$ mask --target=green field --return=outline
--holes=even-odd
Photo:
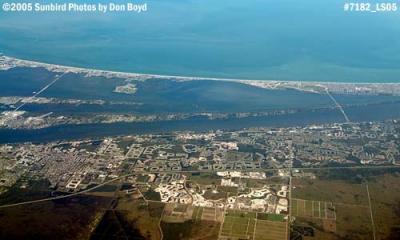
[[[228,210],[225,216],[224,222],[222,226],[220,237],[223,239],[240,239],[269,240],[273,240],[286,239],[287,235],[287,221],[284,219],[285,215],[276,214],[249,212],[233,210]]]
[[[287,224],[285,220],[285,222],[275,221],[261,220],[257,220],[256,223],[256,227],[254,233],[254,240],[283,240],[287,239]]]
[[[253,237],[255,225],[255,220],[256,214],[252,212],[229,211],[225,216],[221,231],[221,236],[229,238],[240,239],[252,239]]]
[[[277,214],[262,213],[258,213],[257,215],[257,219],[260,220],[276,221],[281,222],[285,221],[285,215]]]
[[[192,216],[192,220],[196,222],[201,220],[202,212],[203,212],[203,208],[201,207],[195,206],[193,212]]]
[[[330,202],[316,201],[300,199],[292,199],[291,202],[291,212],[292,216],[302,217],[313,218],[327,219],[331,219],[335,220],[336,218],[336,207]]]

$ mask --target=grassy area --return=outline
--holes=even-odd
[[[140,200],[134,200],[127,197],[126,198],[120,199],[116,208],[116,209],[124,214],[125,219],[133,225],[139,230],[141,236],[143,236],[147,239],[153,240],[160,239],[160,232],[158,223],[159,223],[163,210],[165,204],[159,203],[155,203],[151,202],[147,205],[144,201]]]
[[[308,229],[311,229],[312,235],[310,235],[310,233],[302,238],[305,240],[337,240],[342,239],[342,238],[334,233],[324,230],[323,225],[323,220],[321,219],[315,219],[296,217],[296,221],[295,222],[292,226],[296,228],[300,228],[299,227],[303,228],[304,227]],[[296,234],[292,232],[292,236],[296,235]],[[348,238],[346,239],[350,239],[352,238]]]
[[[221,192],[225,192],[229,194],[236,195],[238,193],[238,189],[237,187],[223,186],[219,186],[218,185],[217,190]]]
[[[191,174],[193,175],[189,176],[189,180],[194,183],[196,183],[202,185],[220,185],[221,179],[222,178],[213,173],[201,173],[199,174]]]
[[[192,216],[192,220],[196,222],[200,221],[201,219],[202,214],[203,210],[203,208],[201,207],[196,206],[195,208],[194,206],[194,210]]]
[[[285,216],[280,214],[263,213],[258,213],[257,215],[257,219],[261,220],[276,221],[281,222],[286,221],[285,218]]]
[[[206,199],[217,200],[221,199],[225,199],[227,197],[227,193],[222,191],[210,190],[206,190],[204,193],[203,197]]]
[[[193,223],[192,221],[185,221],[187,222],[179,223],[170,223],[162,222],[161,225],[163,233],[163,239],[168,240],[184,239],[188,239],[190,237]]]
[[[114,197],[115,195],[115,193],[118,189],[118,183],[110,183],[93,190],[85,194],[88,195],[103,197]]]
[[[104,185],[100,187],[95,189],[93,192],[114,192],[116,191],[118,186],[115,184],[107,184],[105,185]]]
[[[154,191],[153,189],[149,189],[149,190],[143,193],[144,197],[148,200],[159,201],[161,201],[161,197],[159,193]]]
[[[127,139],[127,138],[125,139],[121,139],[118,141],[117,142],[118,147],[123,150],[124,154],[126,154],[128,152],[129,148],[134,142],[132,139]]]
[[[0,195],[0,204],[15,203],[33,200],[46,198],[51,196],[51,192],[49,189],[50,183],[46,180],[30,180],[26,182],[19,181],[5,192]],[[28,186],[25,188],[21,188],[21,186],[26,184]]]
[[[326,177],[314,179],[304,179],[295,178],[293,182],[294,188],[292,195],[291,208],[292,215],[296,217],[295,226],[311,227],[316,235],[312,238],[304,238],[307,239],[372,239],[372,228],[368,198],[365,182],[360,182],[354,181],[354,177],[346,178],[349,172],[343,173],[335,173],[331,171],[332,178]],[[369,183],[377,231],[379,235],[376,239],[383,239],[389,236],[393,227],[399,226],[400,221],[392,221],[392,219],[399,219],[393,213],[397,206],[400,195],[400,187],[397,187],[400,179],[392,176],[385,179],[384,175],[374,175],[371,171],[367,171],[367,176],[362,175],[363,171],[351,171],[352,174],[357,173],[357,179],[369,179]]]
[[[102,219],[95,230],[91,235],[90,240],[125,239],[129,236],[129,239],[136,239],[140,240],[145,239],[141,234],[139,230],[134,227],[136,226],[130,223],[132,222],[127,219],[127,215],[125,211],[119,211],[107,210]]]
[[[297,178],[293,180],[293,186],[295,186],[292,195],[293,198],[318,201],[323,201],[337,203],[342,203],[362,205],[367,205],[368,203],[367,195],[365,190],[365,186],[361,184],[355,184],[347,182],[343,180],[339,180],[301,179]]]
[[[219,222],[209,221],[202,221],[192,225],[191,239],[192,239],[213,240],[218,238],[219,231],[220,227],[220,223]]]
[[[164,239],[171,239],[175,240],[182,239],[192,239],[213,240],[218,238],[219,231],[220,227],[220,223],[218,221],[217,213],[216,209],[210,208],[206,208],[189,206],[193,210],[188,212],[191,213],[191,219],[189,215],[189,220],[181,222],[165,221],[166,212],[168,212],[167,208],[165,208],[162,225],[161,223],[164,236]]]
[[[88,196],[79,196],[55,201],[51,201],[16,207],[0,209],[0,239],[62,239],[89,239],[91,233],[102,216],[105,208],[109,205],[111,199]]]
[[[220,224],[216,222],[204,221],[197,222],[191,221],[187,221],[183,223],[168,223],[162,222],[161,226],[163,231],[163,239],[169,240],[192,239],[213,240],[218,238],[218,234],[220,226]]]
[[[174,210],[176,212],[186,212],[188,208],[188,205],[182,204],[176,204]]]
[[[336,215],[336,206],[330,202],[317,201],[300,199],[292,199],[291,204],[291,213],[293,216],[304,217],[314,218],[329,219],[335,219]]]
[[[255,229],[254,234],[254,239],[259,240],[286,240],[287,238],[287,224],[286,222],[272,221],[261,220],[257,220]]]
[[[248,188],[261,188],[269,181],[264,180],[248,179],[241,179],[242,182],[246,182],[245,183]]]
[[[371,200],[372,211],[376,230],[376,239],[400,239],[400,233],[399,229],[400,223],[400,184],[400,176],[399,169],[360,169],[356,170],[334,170],[318,172],[319,179],[295,179],[293,183],[295,187],[293,193],[293,197],[303,199],[292,201],[291,206],[293,215],[297,216],[295,224],[302,224],[313,227],[315,231],[315,239],[373,239],[372,225],[366,185],[368,183]],[[335,211],[330,211],[334,207]],[[315,218],[318,215],[320,219]]]
[[[150,177],[147,175],[139,175],[137,178],[137,182],[143,183],[147,183]]]
[[[256,223],[256,213],[252,212],[246,212],[231,210],[229,210],[225,216],[224,221],[222,226],[221,235],[226,237],[241,238],[245,239],[252,238],[254,232],[254,228]]]
[[[243,217],[229,216],[225,216],[225,217],[221,233],[222,236],[239,238],[240,239],[247,239],[252,237],[253,235],[255,223],[255,218]]]
[[[256,218],[256,212],[250,212],[252,211],[246,212],[248,211],[233,210],[229,209],[228,211],[227,209],[227,213],[226,216],[237,217],[254,218]]]
[[[102,141],[98,140],[100,141],[97,141],[87,142],[79,144],[78,149],[83,149],[89,152],[96,152],[96,150],[97,150],[99,146]]]
[[[365,207],[357,206],[341,205],[337,205],[337,222],[336,220],[337,229],[336,234],[344,238],[351,239],[372,239],[372,228],[369,210],[369,208]]]
[[[367,168],[363,169],[344,169],[336,170],[338,169],[322,170],[317,171],[313,170],[307,170],[314,173],[320,178],[318,179],[325,180],[330,180],[328,181],[337,180],[344,181],[348,183],[358,184],[362,184],[365,178],[369,179],[373,179],[380,176],[387,174],[400,174],[400,168],[388,168],[380,169]]]
[[[386,174],[379,176],[374,177],[369,179],[368,182],[369,190],[371,198],[371,202],[375,225],[377,237],[379,239],[389,238],[390,239],[399,239],[400,213],[400,188],[399,184],[400,180],[400,175],[396,173],[394,174]]]

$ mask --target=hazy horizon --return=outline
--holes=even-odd
[[[106,70],[152,74],[244,79],[308,81],[357,82],[400,82],[398,64],[400,60],[400,32],[399,15],[395,13],[367,13],[343,12],[343,1],[321,2],[314,0],[300,4],[292,0],[278,1],[260,0],[249,2],[237,1],[161,1],[140,1],[148,4],[148,11],[144,13],[104,14],[94,13],[74,14],[68,13],[31,14],[5,13],[0,16],[0,52],[13,57],[54,64]]]

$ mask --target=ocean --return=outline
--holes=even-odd
[[[139,13],[10,13],[0,12],[0,52],[6,55],[26,59],[58,64],[119,71],[173,75],[275,80],[293,80],[355,82],[400,82],[400,70],[398,66],[400,59],[400,12],[389,13],[344,12],[342,0],[311,0],[307,1],[285,0],[254,0],[250,1],[234,0],[139,0],[134,3],[147,3],[147,12]],[[100,2],[92,0],[72,0],[68,2],[87,3]],[[39,2],[66,2],[57,0],[42,0]],[[128,1],[112,0],[119,3]]]

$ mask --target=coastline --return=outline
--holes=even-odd
[[[188,76],[168,75],[147,73],[143,73],[127,72],[107,70],[78,67],[55,64],[29,60],[3,55],[0,52],[0,70],[8,70],[2,66],[4,61],[11,62],[15,63],[16,65],[9,68],[18,67],[42,67],[54,72],[64,72],[66,71],[76,73],[83,73],[106,74],[118,75],[122,77],[131,78],[136,78],[140,77],[144,79],[142,80],[155,78],[160,79],[190,80],[207,80],[220,81],[243,82],[247,81],[254,82],[281,83],[314,84],[329,85],[333,84],[348,85],[400,85],[400,78],[398,83],[394,82],[359,82],[321,81],[299,80],[285,80],[263,79],[253,79],[231,78],[204,77],[198,76]]]
[[[139,80],[141,81],[153,79],[159,79],[181,81],[198,81],[202,80],[209,81],[222,81],[239,83],[249,85],[255,87],[269,89],[292,89],[315,93],[324,94],[328,91],[333,93],[337,93],[377,95],[381,94],[400,95],[400,83],[379,83],[359,82],[355,83],[347,82],[331,82],[305,81],[269,80],[256,80],[246,79],[224,78],[196,77],[185,76],[165,75],[138,73],[121,72],[96,69],[67,66],[33,61],[16,58],[0,54],[0,70],[8,70],[17,67],[31,67],[29,68],[41,67],[51,72],[62,73],[68,73],[83,74],[87,77],[123,78],[129,80]]]

